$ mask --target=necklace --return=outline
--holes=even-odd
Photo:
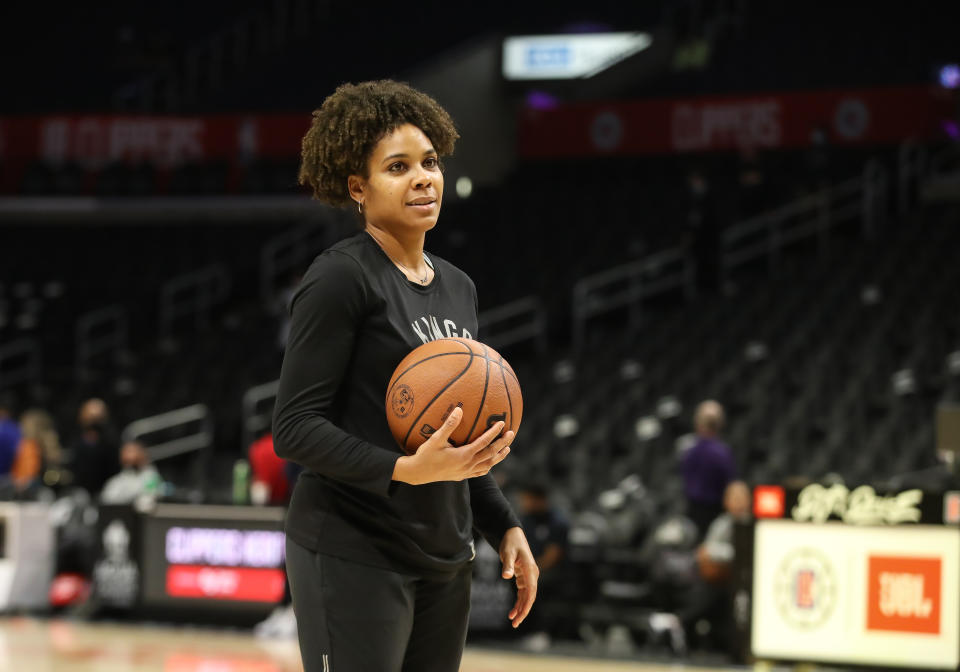
[[[427,284],[427,279],[429,271],[429,267],[425,265],[425,271],[422,279],[416,277],[416,273],[410,269],[402,263],[396,260],[392,260],[396,264],[410,274],[414,276],[414,279],[422,285]]]
[[[422,278],[418,278],[416,272],[412,270],[401,262],[391,257],[381,241],[375,236],[368,231],[368,236],[369,234],[381,248],[386,256],[396,265],[398,266],[408,274],[413,277],[413,281],[417,282],[422,285],[426,285],[429,271],[432,266],[424,253],[425,270]]]

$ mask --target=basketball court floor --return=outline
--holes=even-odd
[[[300,672],[302,668],[296,642],[262,642],[247,633],[144,625],[88,623],[15,617],[0,619],[0,672]],[[686,669],[708,672],[718,668],[688,667],[678,664],[661,665],[636,662],[609,661],[521,654],[467,649],[460,672],[662,672],[681,672]]]

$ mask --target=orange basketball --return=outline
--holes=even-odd
[[[505,424],[504,432],[519,429],[523,407],[520,386],[515,373],[505,359],[493,349],[479,342],[463,338],[443,338],[418,346],[402,360],[393,373],[386,393],[386,413],[389,426],[397,442],[408,454],[412,454],[441,425],[456,406],[462,406],[462,420],[449,439],[455,445],[463,445],[471,442],[501,419]]]

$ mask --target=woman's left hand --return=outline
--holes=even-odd
[[[507,531],[502,540],[500,546],[499,554],[502,564],[502,578],[507,579],[516,578],[517,592],[517,599],[515,604],[508,614],[514,628],[518,627],[530,612],[536,598],[539,570],[522,529],[518,527],[513,527]]]

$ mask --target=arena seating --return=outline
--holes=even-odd
[[[950,260],[960,241],[955,225],[957,206],[930,207],[892,226],[878,242],[867,244],[854,235],[832,241],[828,255],[798,250],[771,277],[764,268],[746,271],[723,293],[701,295],[695,301],[651,307],[639,332],[629,332],[625,319],[597,324],[581,353],[560,349],[545,360],[517,365],[528,403],[519,447],[502,469],[517,481],[532,473],[547,473],[556,487],[556,503],[573,514],[570,572],[578,578],[565,604],[599,632],[612,625],[627,626],[643,641],[656,642],[647,622],[651,613],[677,608],[656,577],[664,553],[670,552],[653,532],[677,521],[685,506],[678,461],[689,439],[691,408],[705,398],[715,398],[727,405],[730,441],[742,474],[751,483],[779,483],[791,479],[841,479],[850,484],[869,483],[882,490],[936,464],[932,421],[938,401],[959,399],[960,367],[950,363],[960,348],[960,305],[952,289],[960,279],[960,268]]]
[[[429,248],[457,262],[477,280],[483,310],[517,297],[518,288],[543,297],[551,322],[547,349],[540,354],[522,346],[504,349],[523,385],[527,411],[516,449],[500,469],[508,489],[531,473],[547,475],[556,489],[555,503],[572,515],[569,588],[557,599],[571,620],[597,630],[624,625],[653,643],[649,615],[673,608],[669,591],[655,580],[665,547],[658,529],[683,530],[683,490],[676,466],[689,434],[691,408],[703,398],[716,398],[727,406],[729,440],[743,475],[751,484],[835,475],[850,483],[883,484],[934,464],[933,409],[939,399],[960,399],[960,364],[949,364],[960,349],[960,308],[955,295],[960,269],[951,259],[960,242],[956,204],[930,205],[889,221],[873,240],[865,240],[858,225],[835,231],[824,249],[804,242],[785,252],[772,273],[765,263],[739,268],[726,284],[687,300],[677,291],[646,304],[638,327],[616,312],[590,322],[579,350],[569,339],[571,288],[583,276],[684,241],[684,181],[691,164],[678,161],[656,170],[642,162],[520,167],[515,180],[524,190],[481,191],[468,201],[451,202]],[[41,259],[19,257],[11,246],[0,252],[14,282],[4,285],[2,339],[36,335],[49,364],[40,385],[20,390],[26,402],[49,405],[68,436],[78,402],[91,393],[106,397],[120,426],[137,418],[199,402],[215,410],[216,442],[204,475],[176,464],[178,485],[211,501],[229,501],[230,464],[243,454],[240,399],[245,389],[277,378],[279,313],[264,304],[259,281],[262,248],[292,226],[211,224],[180,226],[26,227],[15,229],[23,249],[42,250]],[[158,339],[157,289],[165,280],[213,264],[227,268],[233,289],[212,310],[205,330],[185,321],[165,340]],[[82,377],[73,369],[73,327],[79,314],[114,303],[124,306],[132,321],[129,347],[121,358],[98,362]],[[770,157],[768,204],[805,192],[801,155]],[[733,158],[703,165],[726,198],[716,205],[722,223],[742,214]],[[862,169],[863,154],[838,161],[841,178]],[[685,536],[681,533],[666,550],[682,557]],[[25,313],[36,317],[31,327],[16,319]],[[578,194],[570,204],[555,196]],[[58,245],[43,244],[55,233]]]
[[[958,234],[950,224],[952,210],[929,210],[889,232],[882,242],[839,241],[823,259],[797,252],[773,278],[757,271],[736,280],[729,293],[702,296],[692,303],[652,308],[639,333],[629,333],[622,324],[602,324],[590,334],[587,348],[577,356],[563,350],[553,356],[570,362],[562,377],[546,361],[523,377],[526,395],[539,399],[524,420],[534,446],[513,461],[544,460],[521,469],[545,467],[556,477],[568,479],[575,510],[631,472],[660,487],[674,470],[678,439],[689,430],[689,412],[700,399],[717,398],[729,407],[730,439],[746,477],[753,482],[778,481],[793,474],[816,478],[835,471],[852,483],[876,480],[931,465],[933,458],[932,418],[936,401],[953,390],[946,359],[958,346],[960,312],[950,288],[960,270],[948,262]],[[575,416],[581,429],[573,438],[552,436],[558,416]],[[648,439],[638,436],[637,422],[647,419],[658,427]]]
[[[960,374],[947,360],[960,346],[960,310],[953,292],[960,274],[950,255],[959,245],[955,205],[931,205],[889,222],[873,241],[864,240],[858,225],[835,231],[825,249],[803,243],[786,252],[772,274],[765,263],[740,268],[725,285],[687,300],[677,291],[647,303],[638,328],[616,312],[590,322],[579,351],[569,339],[571,288],[579,277],[683,241],[685,163],[657,173],[640,162],[631,168],[621,164],[521,168],[522,192],[481,191],[468,201],[452,202],[429,247],[463,266],[477,281],[483,309],[517,297],[518,287],[544,298],[552,324],[544,353],[522,346],[504,349],[522,381],[527,409],[516,450],[500,469],[508,489],[531,473],[547,475],[558,492],[554,502],[572,515],[570,588],[559,600],[573,620],[599,630],[623,624],[643,636],[650,612],[671,609],[670,594],[651,580],[664,549],[655,530],[682,527],[683,495],[676,464],[689,434],[691,409],[700,399],[717,398],[728,407],[729,438],[744,477],[753,483],[835,474],[851,483],[883,483],[935,463],[932,413],[938,399],[960,398]],[[258,280],[263,246],[290,227],[210,225],[198,226],[18,228],[27,249],[46,250],[42,260],[19,258],[10,247],[0,252],[16,282],[3,287],[7,319],[0,338],[36,334],[48,363],[41,386],[21,390],[29,403],[49,404],[67,436],[79,401],[91,393],[107,397],[119,426],[137,418],[200,402],[214,410],[216,442],[201,482],[193,469],[171,464],[182,488],[213,501],[228,501],[231,463],[243,454],[240,399],[245,389],[277,378],[279,314],[263,304]],[[185,321],[165,340],[158,339],[157,288],[164,280],[212,264],[228,268],[233,290],[212,309],[206,330]],[[96,362],[83,378],[73,369],[73,324],[82,312],[113,303],[126,307],[131,321],[130,344],[123,357]],[[801,157],[781,157],[769,170],[772,201],[802,192],[804,183],[795,181]],[[725,222],[738,214],[737,187],[721,160],[710,167],[728,198],[718,206]],[[550,196],[557,193],[597,196],[568,204]],[[15,318],[34,313],[35,327],[24,329]],[[48,248],[42,243],[54,231],[62,244]]]
[[[260,249],[291,225],[266,223],[238,226],[224,222],[192,226],[185,221],[164,225],[150,223],[75,227],[68,225],[25,226],[12,229],[20,245],[0,249],[0,259],[13,281],[4,288],[6,324],[0,330],[4,342],[29,335],[41,339],[46,371],[39,395],[31,392],[35,404],[54,400],[49,391],[56,388],[55,401],[64,432],[72,425],[73,408],[84,395],[95,393],[109,397],[119,423],[201,400],[224,411],[216,449],[229,457],[237,454],[237,400],[247,386],[272,380],[279,370],[274,356],[278,318],[259,296]],[[522,189],[479,190],[470,200],[448,202],[443,225],[430,237],[430,249],[462,266],[477,281],[482,311],[531,293],[546,303],[553,346],[562,348],[569,338],[570,294],[578,278],[681,242],[686,234],[686,177],[690,161],[611,161],[521,166],[510,183],[523,185]],[[225,267],[231,279],[231,293],[212,311],[212,332],[193,334],[189,323],[177,349],[159,350],[157,303],[159,286],[175,276],[215,264]],[[110,305],[120,305],[130,320],[128,347],[119,361],[102,361],[78,381],[74,365],[74,327],[80,314]],[[740,213],[734,156],[697,161],[714,179],[718,221],[730,222]],[[802,189],[803,154],[772,155],[767,161],[766,203],[779,202]],[[596,348],[600,371],[619,366],[612,349],[605,343]],[[860,169],[865,152],[839,157],[837,171]],[[62,296],[45,300],[35,297],[50,281],[58,282]],[[604,392],[587,403],[606,405],[618,384],[609,378]],[[679,358],[659,365],[663,372],[689,371]],[[17,327],[18,315],[35,314],[33,328]],[[21,257],[16,249],[44,250],[41,260]],[[217,380],[210,386],[223,396],[207,397],[203,383]],[[562,395],[540,407],[542,413],[563,399]],[[639,391],[629,392],[632,407],[639,405]],[[237,376],[236,386],[220,382],[223,377]],[[662,393],[678,395],[686,390],[676,386]],[[55,247],[43,244],[53,236],[60,242]],[[575,195],[569,202],[555,194]]]

